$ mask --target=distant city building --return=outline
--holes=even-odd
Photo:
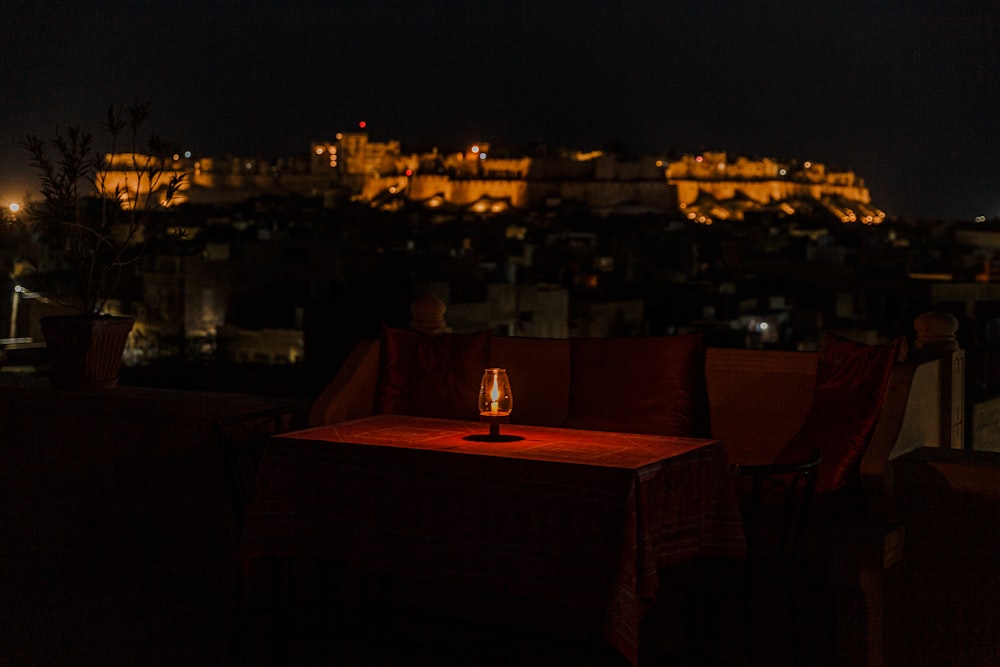
[[[436,209],[467,211],[479,215],[492,215],[512,209],[541,209],[572,200],[599,214],[679,211],[693,222],[709,224],[717,220],[741,220],[750,212],[772,211],[783,215],[826,212],[845,223],[880,224],[886,214],[874,205],[864,181],[851,171],[833,171],[820,163],[739,157],[732,159],[724,152],[707,152],[671,160],[650,156],[626,159],[600,151],[567,152],[545,157],[514,157],[494,155],[488,142],[473,144],[462,152],[440,153],[436,148],[421,154],[403,152],[399,141],[375,142],[364,132],[338,133],[332,141],[313,141],[308,156],[277,159],[194,157],[178,155],[162,167],[169,170],[188,173],[186,197],[193,201],[213,202],[232,201],[260,194],[297,194],[322,197],[329,206],[348,198],[390,211],[407,204]],[[119,156],[107,156],[112,166],[108,185],[123,183],[114,167]]]
[[[713,219],[743,219],[745,213],[774,205],[787,214],[809,212],[818,207],[827,211],[845,223],[879,224],[885,220],[885,213],[873,205],[866,184],[851,171],[830,171],[825,165],[809,161],[782,163],[769,158],[751,160],[744,157],[729,160],[725,152],[706,152],[696,156],[689,155],[666,164],[666,180],[677,189],[679,206],[691,220],[710,224]]]

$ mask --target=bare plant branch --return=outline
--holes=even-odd
[[[165,181],[161,180],[166,162],[167,144],[156,134],[142,142],[141,132],[152,111],[148,103],[136,103],[130,106],[110,106],[101,127],[110,149],[106,156],[96,151],[95,136],[76,125],[69,126],[64,133],[57,131],[51,143],[29,134],[22,143],[29,157],[29,163],[38,173],[42,201],[32,206],[29,213],[37,240],[51,250],[52,257],[64,259],[73,266],[78,284],[75,296],[84,314],[100,314],[116,290],[125,269],[149,254],[148,224],[151,214],[174,201],[185,183],[184,174],[170,173]],[[125,153],[119,153],[121,144],[125,146]]]

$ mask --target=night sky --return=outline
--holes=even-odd
[[[588,149],[619,143],[639,154],[725,150],[731,155],[808,159],[854,170],[866,180],[876,204],[895,216],[965,220],[1000,212],[1000,0],[753,0],[701,0],[697,2],[563,0],[257,1],[145,2],[0,0],[0,202],[22,198],[32,182],[19,141],[29,132],[50,136],[56,128],[80,121],[94,128],[109,104],[145,100],[154,106],[151,128],[198,154],[285,155],[305,152],[311,140],[327,140],[365,120],[373,140],[401,139],[405,146],[455,148],[477,140],[518,147],[529,142]]]

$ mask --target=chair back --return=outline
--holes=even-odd
[[[750,567],[758,557],[765,556],[791,560],[795,558],[811,521],[818,469],[821,459],[819,452],[815,450],[809,458],[796,462],[739,467],[739,473],[752,481],[750,502],[746,512],[745,529],[747,544],[747,562]]]

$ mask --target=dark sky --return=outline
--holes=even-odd
[[[893,215],[957,220],[1000,213],[1000,0],[703,0],[687,3],[654,0],[440,0],[128,1],[0,0],[0,201],[22,197],[31,182],[20,141],[28,131],[50,137],[56,128],[79,121],[94,128],[109,104],[145,100],[154,105],[152,128],[198,153],[276,156],[307,151],[310,140],[325,140],[365,119],[373,139],[453,148],[479,139],[516,146],[534,140],[557,146],[596,148],[617,141],[638,153],[726,150],[732,155],[808,159],[856,171],[869,185],[874,201]]]

